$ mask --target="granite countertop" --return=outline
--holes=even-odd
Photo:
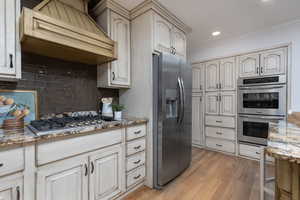
[[[90,128],[89,131],[82,132],[78,133],[72,133],[68,131],[58,134],[50,134],[39,136],[33,133],[26,127],[25,128],[23,133],[19,133],[7,135],[6,136],[1,128],[0,130],[0,148],[15,146],[20,146],[32,144],[39,142],[51,142],[49,141],[64,139],[72,137],[76,137],[85,135],[94,134],[107,131],[126,127],[131,126],[147,123],[149,121],[148,120],[144,118],[127,117],[121,121],[104,122],[101,126],[93,127]]]
[[[268,142],[266,150],[267,154],[275,158],[286,160],[299,164],[300,164],[300,115],[296,113],[294,115],[294,113],[290,115],[289,114],[287,121],[281,122],[278,124],[274,124],[272,123],[270,127],[269,134]]]

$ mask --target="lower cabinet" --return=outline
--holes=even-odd
[[[69,199],[76,200],[95,200],[110,199],[121,192],[121,178],[122,174],[121,155],[121,145],[117,145],[110,148],[106,148],[92,153],[91,154],[79,156],[50,164],[40,167],[37,172],[37,199],[52,200],[65,200]]]
[[[19,176],[8,176],[10,177],[2,178],[0,181],[0,200],[23,200],[23,192],[22,194],[23,188],[23,177]]]

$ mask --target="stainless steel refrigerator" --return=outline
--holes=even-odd
[[[191,160],[191,142],[192,104],[191,100],[192,96],[192,68],[182,59],[177,56],[163,53],[158,55],[153,54],[153,103],[153,123],[154,164],[154,186],[156,189],[160,189],[179,175],[187,168],[189,167]]]

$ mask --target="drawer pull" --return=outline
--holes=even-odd
[[[216,145],[216,146],[221,147],[223,147],[223,145],[217,144]]]
[[[137,131],[133,133],[137,135],[141,133],[141,130]]]
[[[224,134],[220,132],[216,132],[216,134],[220,135]]]
[[[141,145],[134,147],[135,150],[137,150],[141,148]]]
[[[139,174],[139,175],[134,177],[134,179],[137,179],[141,177],[141,174]]]
[[[217,121],[219,120],[215,121],[218,123],[222,123],[224,121]]]
[[[0,163],[0,167],[3,167],[5,165],[2,163]]]
[[[134,164],[138,164],[142,161],[140,160],[133,162]]]
[[[254,152],[258,155],[260,155],[260,153],[258,152]]]

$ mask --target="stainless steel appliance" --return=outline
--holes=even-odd
[[[266,145],[270,126],[270,122],[274,123],[278,123],[283,120],[285,120],[287,109],[286,101],[287,101],[286,79],[286,75],[278,75],[274,76],[263,77],[245,78],[240,78],[238,81],[238,95],[239,99],[238,106],[238,138],[239,142],[254,143],[252,144]]]
[[[238,83],[239,87],[239,97],[238,114],[254,114],[265,115],[282,116],[286,116],[286,103],[287,99],[286,92],[286,77],[283,75],[279,75],[277,76],[269,77],[249,78],[245,78],[239,79]]]
[[[252,115],[239,115],[238,122],[238,136],[239,142],[254,143],[252,144],[266,145],[267,143],[268,134],[271,122],[274,123],[281,123],[279,122],[285,120],[285,117],[279,116],[272,116]]]
[[[153,82],[154,86],[153,93],[153,120],[154,159],[154,185],[158,190],[182,173],[185,169],[189,167],[191,159],[191,126],[192,116],[191,112],[192,80],[192,70],[191,66],[181,59],[173,55],[163,53],[159,55],[153,55]]]

